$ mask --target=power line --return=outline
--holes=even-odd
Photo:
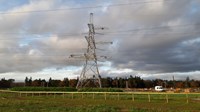
[[[163,35],[175,35],[173,36],[183,34],[191,35],[194,35],[194,33],[200,33],[200,31],[193,31],[191,32],[178,32],[164,33],[156,33],[158,32],[154,33],[146,33],[134,34],[137,36],[142,35],[146,36],[145,35],[151,36],[150,35],[152,36]],[[113,35],[120,35],[118,36],[123,35],[123,37],[127,36],[125,37],[129,37],[133,34],[129,34],[125,33],[127,34],[114,33],[110,33],[109,35],[109,33],[105,35],[107,37]],[[43,39],[41,38],[18,38],[20,39],[24,39],[28,40],[31,39],[29,40],[38,39]],[[5,39],[0,39],[0,40],[7,41],[5,40],[10,41],[8,40],[17,39],[15,38],[7,38]],[[65,48],[57,48],[60,49],[67,49]],[[44,48],[42,49],[47,49],[45,48]],[[131,31],[130,33],[132,33]],[[14,48],[16,48],[15,46]]]
[[[140,2],[134,2],[119,4],[113,4],[105,6],[106,5],[93,6],[79,7],[64,8],[62,9],[54,9],[40,10],[26,11],[12,12],[1,12],[0,14],[16,14],[31,13],[35,13],[48,12],[63,11],[75,10],[90,9],[96,8],[111,7],[117,7],[122,6],[133,5],[140,4],[153,3],[162,2],[164,1],[160,1],[156,0],[156,1]],[[164,2],[175,1],[173,0],[165,0]]]
[[[156,33],[152,34],[147,33],[141,34],[133,34],[135,35],[131,34],[117,34],[111,35],[113,34],[109,35],[106,35],[106,37],[111,37],[115,36],[116,37],[115,35],[120,35],[118,36],[123,35],[123,37],[132,37],[130,36],[134,37],[142,35],[144,38],[145,36],[152,37],[157,37],[161,35],[162,35],[163,38],[163,35],[170,35],[170,37],[173,37],[174,35],[174,37],[178,35],[179,36],[195,36],[200,35],[200,31],[195,31],[193,32],[188,32],[190,33],[186,32],[179,32],[165,33],[160,33],[154,34]]]
[[[150,30],[162,30],[162,28],[175,28],[175,27],[179,28],[183,27],[184,28],[191,26],[199,26],[200,24],[200,23],[195,23],[197,24],[183,24],[179,25],[167,26],[158,26],[147,28],[130,29],[126,30],[120,30],[116,31],[104,32],[103,35],[105,32],[105,35],[110,34],[117,34],[125,32],[133,32],[137,31]],[[56,35],[68,37],[69,35],[69,37],[72,36],[81,36],[86,34],[84,33],[56,33],[52,34],[48,33],[20,33],[4,32],[5,33],[0,32],[0,35],[18,35],[16,36],[24,35],[22,36],[29,35],[45,35],[49,34],[52,35]],[[25,37],[14,37],[17,39],[39,39],[44,38],[44,39],[47,37],[33,37],[29,38]],[[0,40],[6,40],[10,38],[6,38],[2,39],[0,37]]]
[[[194,24],[185,24],[175,25],[167,26],[169,25],[163,26],[156,26],[148,28],[138,28],[134,29],[122,30],[115,31],[105,32],[103,33],[110,34],[108,33],[127,32],[141,31],[144,30],[155,30],[153,29],[158,30],[156,29],[163,30],[160,28],[172,28],[177,27],[181,28],[181,27],[185,28],[189,26],[195,26],[193,25],[198,26],[200,25],[200,23],[196,23]],[[0,32],[0,35],[53,35],[68,36],[79,36],[87,34],[85,33],[61,33],[63,32],[59,33],[22,33],[6,32]],[[39,36],[38,38],[40,38]]]
[[[31,47],[31,45],[27,47],[21,47],[15,46],[17,47],[0,47],[0,49],[11,49],[9,50],[16,49],[24,49],[31,50],[29,49],[42,50],[62,50],[73,51],[86,50],[87,48],[76,49],[68,48],[53,48],[40,46],[39,48]],[[1,51],[0,50],[0,52],[1,52]]]
[[[179,25],[167,26],[160,26],[148,28],[140,28],[136,29],[122,30],[115,31],[111,32],[113,31],[109,32],[105,32],[105,34],[119,33],[124,32],[132,32],[146,30],[158,30],[156,29],[162,30],[162,28],[167,28],[180,27],[178,28],[182,27],[185,28],[189,26],[195,26],[193,25],[199,26],[200,24],[200,23],[195,23],[197,24],[183,24]]]
[[[166,33],[162,33],[154,34],[156,33],[153,34],[148,34],[150,33],[144,34],[146,35],[142,34],[140,35],[145,35],[143,36],[148,35],[148,38],[150,35],[154,37],[156,37],[154,36],[165,35],[173,35],[174,36],[179,35],[180,37],[181,34],[185,34],[182,36],[189,36],[198,35],[194,33],[200,33],[200,31],[194,31],[190,32],[178,32]],[[123,35],[123,37],[129,37],[133,35],[130,34],[120,34],[117,33],[113,35],[120,35],[118,36]],[[0,48],[1,49],[13,49],[14,48],[15,49],[20,48],[18,49],[23,49],[23,47],[8,47],[4,48]],[[53,49],[51,48],[43,47],[39,47],[39,49]],[[68,48],[52,48],[55,49],[65,49],[69,50]],[[1,40],[11,40],[11,37],[10,39],[6,38],[8,39],[0,39]],[[35,48],[33,47],[27,46],[29,47],[27,48]],[[135,34],[137,35],[134,35],[135,36],[139,36],[139,34]],[[106,37],[111,35],[105,35]],[[71,50],[73,49],[70,49],[70,51]],[[79,48],[78,50],[80,50]],[[125,35],[127,36],[124,36]]]
[[[11,57],[18,56],[23,56],[36,57],[63,57],[67,58],[69,56],[67,55],[47,55],[49,54],[41,55],[36,55],[22,54],[14,54],[13,56],[13,53]],[[0,55],[0,57],[5,57],[5,55]],[[6,55],[7,57],[7,54]]]
[[[14,32],[16,33],[12,32],[0,32],[0,35],[37,35],[35,36],[40,35],[54,35],[67,36],[76,36],[79,35],[77,36],[82,35],[85,33],[45,33],[47,32],[43,33],[20,33]]]
[[[18,39],[30,40],[39,39],[47,39],[51,37],[45,37],[47,36],[43,37],[45,36],[41,37],[30,37],[32,38],[28,37],[30,38],[26,37],[14,37],[10,38],[9,36],[9,38],[5,38],[4,36],[4,38],[0,38],[0,40],[5,40]],[[80,36],[82,35],[69,35],[71,36],[67,35],[61,35],[64,36],[63,38],[63,40],[65,36],[66,37],[68,37],[77,36],[75,37]],[[16,35],[19,36],[21,35]],[[58,38],[61,39],[62,39],[62,38]],[[59,36],[61,36],[60,34]],[[27,34],[27,36],[28,36],[28,35]]]

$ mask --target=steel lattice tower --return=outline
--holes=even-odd
[[[108,58],[105,56],[97,56],[96,53],[96,44],[100,44],[111,43],[113,42],[101,42],[99,43],[95,42],[95,29],[99,29],[103,30],[105,28],[95,28],[93,22],[93,13],[90,13],[90,21],[88,25],[89,30],[88,35],[89,36],[85,36],[85,38],[87,42],[87,50],[85,54],[81,56],[79,55],[70,55],[71,58],[84,58],[85,62],[83,66],[83,68],[78,81],[76,88],[80,88],[89,86],[98,87],[102,87],[101,83],[101,79],[98,67],[98,59],[101,58]]]

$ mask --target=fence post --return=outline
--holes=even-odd
[[[120,100],[119,96],[119,92],[118,95],[118,100]]]
[[[105,101],[106,99],[106,92],[105,95],[104,94],[105,97]]]
[[[34,93],[32,93],[32,98],[34,95]]]
[[[168,94],[166,94],[166,101],[168,104]]]
[[[95,94],[93,92],[93,100],[95,98]]]
[[[148,94],[148,101],[150,102],[151,101],[150,96],[150,94]]]
[[[54,94],[54,99],[55,97],[55,92]]]
[[[64,99],[65,95],[63,92],[63,97]]]
[[[21,98],[21,91],[19,95],[20,95]]]
[[[73,92],[72,94],[72,99],[74,99]]]
[[[189,98],[187,93],[186,96],[187,101],[185,102],[189,103]]]
[[[134,94],[132,92],[132,101],[135,101]]]
[[[84,97],[83,92],[82,94],[82,100]]]

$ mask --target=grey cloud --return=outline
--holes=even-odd
[[[44,69],[53,67],[58,68],[62,68],[73,65],[80,66],[80,62],[67,61],[68,57],[71,53],[84,53],[84,48],[86,47],[86,43],[83,32],[87,31],[87,25],[89,17],[89,12],[94,11],[94,22],[96,26],[105,26],[109,28],[104,31],[97,31],[97,32],[106,34],[96,36],[97,41],[114,41],[114,43],[111,47],[103,46],[99,48],[108,50],[104,52],[98,51],[99,55],[108,55],[112,57],[110,60],[113,67],[124,69],[128,68],[133,70],[150,73],[163,73],[180,72],[199,71],[199,51],[200,45],[198,40],[200,33],[198,30],[200,26],[200,18],[198,5],[198,1],[194,0],[183,0],[179,1],[173,0],[174,1],[169,1],[146,3],[140,3],[133,5],[100,8],[77,10],[60,11],[40,13],[30,13],[7,15],[3,15],[0,19],[0,32],[13,32],[17,35],[0,35],[0,39],[11,38],[15,38],[0,42],[1,63],[0,68],[0,73],[20,71],[25,72],[31,72],[40,71]],[[66,8],[80,6],[85,6],[88,4],[76,4],[73,2],[62,3],[62,1],[47,2],[37,1],[33,1],[28,4],[14,8],[10,11],[22,11],[44,9]],[[108,5],[114,3],[123,3],[121,0],[108,2],[103,1],[95,1],[89,4],[96,6],[104,4]],[[29,39],[38,36],[42,39]],[[19,37],[25,37],[27,40],[20,39]],[[140,2],[149,2],[144,0]],[[19,45],[24,43],[28,45]],[[73,34],[71,35],[64,35],[66,34]]]

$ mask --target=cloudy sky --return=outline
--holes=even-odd
[[[152,79],[159,78],[171,80],[173,75],[177,79],[184,79],[188,76],[199,80],[200,69],[200,0],[8,0],[0,0],[0,78],[13,78],[19,81],[23,81],[26,76],[31,77],[34,79],[40,78],[49,79],[49,77],[59,79],[63,79],[64,77],[75,78],[80,75],[83,60],[69,59],[70,54],[82,54],[86,51],[87,44],[84,37],[88,31],[87,23],[89,22],[89,14],[94,12],[94,23],[97,28],[103,26],[107,28],[102,31],[97,30],[98,34],[95,35],[96,41],[112,41],[113,45],[99,45],[98,55],[108,55],[109,59],[99,63],[100,71],[102,77],[125,77],[131,75],[136,76],[140,76],[145,79]]]

